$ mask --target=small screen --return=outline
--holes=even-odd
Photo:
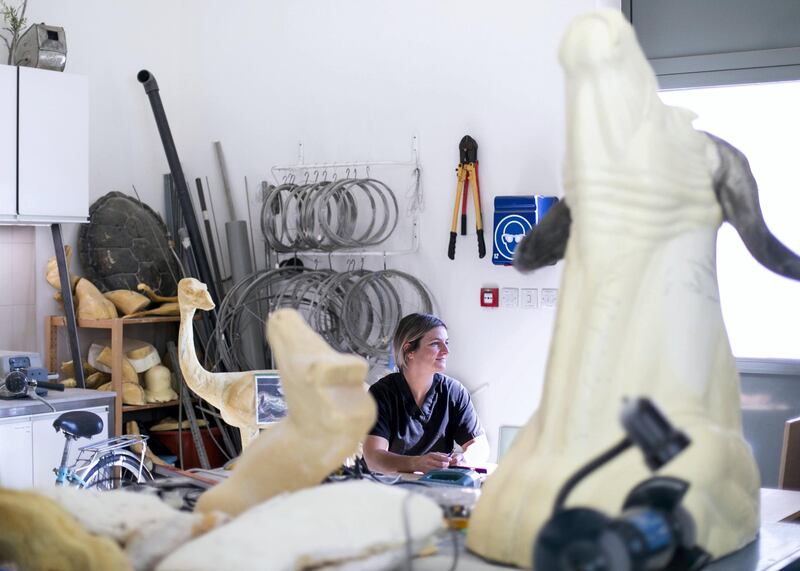
[[[277,372],[274,373],[258,373],[254,376],[255,380],[256,416],[257,424],[261,425],[274,423],[287,416],[287,407],[279,376]]]

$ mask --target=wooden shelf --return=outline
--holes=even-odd
[[[154,403],[146,405],[123,405],[122,396],[123,328],[127,326],[171,323],[177,325],[180,321],[180,316],[155,316],[151,317],[100,319],[95,320],[85,319],[78,319],[77,324],[79,328],[110,330],[110,345],[112,354],[111,375],[112,389],[116,394],[114,409],[114,435],[122,435],[123,418],[123,413],[141,410],[161,408],[178,404],[177,400],[164,403]],[[45,337],[45,344],[47,352],[46,365],[49,371],[54,372],[58,370],[57,362],[57,337],[56,328],[66,326],[66,318],[62,316],[48,316],[46,320]]]
[[[123,403],[122,410],[123,413],[142,410],[162,408],[165,407],[176,406],[180,403],[178,399],[160,403],[151,403],[143,405],[124,405]]]
[[[155,323],[178,323],[180,320],[180,316],[156,316],[152,317],[127,318],[121,317],[111,319],[98,319],[94,320],[84,319],[77,319],[78,327],[109,329],[119,322],[122,325],[152,324]],[[57,327],[62,327],[66,325],[66,320],[65,316],[49,316],[50,322]]]

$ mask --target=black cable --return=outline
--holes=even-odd
[[[562,510],[567,497],[575,486],[584,478],[599,467],[611,460],[632,446],[634,442],[626,436],[617,444],[592,460],[572,475],[562,487],[554,503],[553,512],[554,514]]]

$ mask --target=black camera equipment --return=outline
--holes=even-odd
[[[570,492],[586,476],[634,445],[641,449],[648,467],[655,472],[691,444],[689,438],[682,432],[674,428],[666,417],[649,399],[640,398],[624,403],[620,420],[627,434],[619,443],[585,465],[564,484],[555,501],[552,516],[540,531],[534,546],[534,570],[539,571],[643,571],[647,570],[694,571],[703,568],[710,560],[710,555],[695,544],[695,525],[692,517],[680,504],[690,484],[678,478],[658,476],[646,480],[635,487],[624,502],[621,515],[615,519],[593,509],[578,507],[565,509],[564,504]]]
[[[8,399],[29,397],[39,400],[45,404],[55,413],[55,408],[41,397],[47,394],[45,389],[64,391],[64,386],[59,383],[52,383],[47,381],[47,371],[43,368],[30,366],[30,358],[26,356],[9,357],[9,372],[0,383],[0,398]]]

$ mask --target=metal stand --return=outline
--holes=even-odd
[[[70,277],[68,271],[60,223],[51,224],[56,259],[58,268],[67,329],[76,381],[79,388],[85,388],[84,372],[78,337],[76,316],[74,308]]]
[[[174,343],[171,341],[167,343],[168,352],[172,361],[179,384],[180,399],[189,421],[190,430],[195,448],[201,468],[208,470],[211,467],[198,425],[192,402],[191,402],[189,390],[187,387],[180,369],[176,347]]]

